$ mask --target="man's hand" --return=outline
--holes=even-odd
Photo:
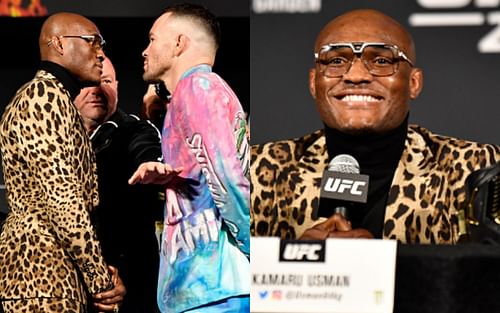
[[[151,161],[142,163],[131,177],[128,182],[131,186],[137,183],[146,184],[153,184],[164,185],[168,183],[171,179],[179,174],[184,169],[181,167],[174,169],[168,164],[160,162],[155,162]]]
[[[328,238],[360,238],[373,239],[373,236],[368,230],[359,228],[360,229],[352,229],[351,222],[346,219],[340,214],[334,214],[325,221],[317,224],[310,228],[305,231],[299,239],[302,240],[324,240]]]
[[[108,266],[108,270],[112,276],[112,281],[115,287],[111,290],[107,291],[94,295],[94,305],[99,312],[117,312],[119,307],[123,301],[124,297],[126,293],[126,289],[121,279],[118,274],[118,269],[112,266]]]

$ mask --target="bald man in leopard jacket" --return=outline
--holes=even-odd
[[[98,34],[97,26],[79,14],[59,13],[48,18],[42,27],[40,39],[42,58],[40,67],[34,78],[19,89],[5,109],[0,122],[0,144],[7,201],[10,210],[0,235],[0,302],[6,312],[86,312],[87,294],[95,295],[113,288],[113,284],[90,218],[91,213],[98,203],[97,180],[95,158],[81,118],[72,100],[78,93],[83,83],[77,79],[76,73],[99,81],[101,75],[98,65],[102,56],[102,48],[95,49],[85,40],[74,38],[72,47],[69,37],[62,48],[60,37],[52,36],[58,29],[76,33],[85,31],[89,34]],[[90,56],[89,61],[81,62],[76,66],[92,66],[92,73],[85,72],[87,68],[74,69],[71,64],[75,49]],[[58,55],[57,50],[66,52]]]

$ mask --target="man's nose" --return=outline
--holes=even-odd
[[[102,92],[100,86],[94,86],[89,88],[93,88],[91,90],[92,95],[96,96],[100,96]]]
[[[355,83],[368,82],[372,81],[373,77],[373,75],[372,75],[363,61],[360,57],[355,57],[351,63],[351,65],[347,71],[343,76],[343,79],[350,82]]]
[[[105,58],[104,51],[102,46],[99,46],[97,49],[97,57],[101,63],[102,62],[103,62]]]

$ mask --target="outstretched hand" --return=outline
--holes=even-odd
[[[146,184],[153,184],[164,185],[171,181],[177,175],[182,172],[183,168],[181,167],[174,169],[168,164],[160,162],[152,162],[145,162],[141,164],[128,181],[129,185],[133,185],[137,183]]]
[[[353,229],[350,221],[346,219],[340,214],[334,214],[325,221],[317,224],[310,228],[305,231],[299,239],[302,240],[324,240],[328,238],[357,238],[374,239],[373,235],[367,230],[361,228]]]

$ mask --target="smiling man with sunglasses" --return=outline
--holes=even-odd
[[[101,296],[106,302],[99,301],[98,311],[117,311],[119,307],[115,303],[123,298],[124,289],[116,272],[109,268],[101,254],[101,249],[90,218],[91,211],[98,205],[97,180],[94,156],[80,116],[73,102],[82,87],[99,84],[102,70],[104,40],[95,24],[81,15],[66,13],[59,13],[49,17],[43,24],[39,39],[41,62],[40,67],[34,78],[19,89],[7,106],[0,122],[0,144],[9,213],[0,235],[0,300],[5,312],[86,312],[87,294]]]
[[[411,35],[394,19],[374,10],[353,10],[334,19],[321,30],[315,43],[313,68],[309,71],[309,88],[325,128],[304,137],[256,146],[252,147],[252,194],[252,234],[256,236],[277,236],[290,239],[325,239],[329,237],[352,238],[379,238],[394,239],[406,243],[456,243],[458,238],[458,209],[465,199],[464,181],[471,172],[500,160],[500,148],[437,135],[419,126],[408,124],[410,101],[417,98],[423,88],[423,71],[417,67],[415,48]],[[359,172],[369,176],[366,204],[346,201],[339,203],[320,197],[321,176],[333,158],[346,153],[356,159]],[[336,209],[349,212],[345,215],[336,213]]]

